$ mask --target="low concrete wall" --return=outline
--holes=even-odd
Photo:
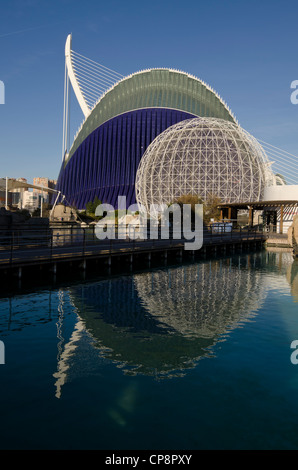
[[[298,215],[296,215],[293,220],[293,222],[291,226],[288,231],[288,241],[290,245],[293,249],[295,257],[296,256],[298,256]]]
[[[270,233],[266,241],[266,246],[271,246],[280,247],[291,248],[292,246],[290,243],[288,236],[285,234]]]

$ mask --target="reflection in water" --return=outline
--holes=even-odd
[[[0,318],[0,329],[1,337],[5,337],[15,331],[20,331],[27,327],[43,324],[49,324],[52,320],[52,315],[55,308],[52,304],[52,292],[49,290],[47,297],[43,294],[35,294],[33,301],[31,296],[15,296],[14,298],[10,297],[9,298],[0,300],[0,309],[1,313]],[[21,303],[19,300],[20,297]]]
[[[70,295],[87,330],[95,341],[95,347],[99,348],[104,357],[114,361],[127,374],[133,375],[140,373],[161,378],[183,375],[186,369],[192,368],[200,358],[212,355],[212,347],[219,341],[223,341],[230,330],[239,326],[253,317],[265,296],[265,291],[262,285],[262,273],[251,269],[252,257],[228,259],[176,267],[99,282],[71,289]]]
[[[264,281],[269,289],[275,289],[279,290],[286,289],[290,285],[291,294],[295,300],[295,294],[297,300],[297,260],[294,260],[292,252],[292,249],[272,247],[268,247],[266,251],[263,256],[265,259],[267,275],[264,280]],[[268,276],[268,272],[275,273],[279,274],[276,276]]]
[[[296,259],[292,264],[288,266],[287,275],[287,279],[289,284],[291,288],[291,293],[296,303],[297,301],[298,303],[298,262]]]
[[[269,290],[290,288],[293,298],[298,301],[298,266],[289,253],[269,251],[263,253],[209,261],[157,270],[144,273],[118,277],[96,282],[90,282],[54,292],[20,296],[20,300],[4,299],[0,301],[5,313],[0,316],[0,329],[1,337],[30,327],[53,324],[57,338],[57,368],[54,373],[56,397],[60,399],[63,385],[77,374],[88,373],[97,368],[100,360],[110,360],[126,374],[133,375],[142,374],[159,378],[167,378],[184,375],[187,369],[193,368],[200,359],[214,355],[215,345],[226,340],[233,329],[240,327],[255,316]],[[128,412],[134,405],[136,394],[136,385],[131,383],[131,388],[124,390],[116,409],[109,411],[121,426],[122,411]]]
[[[63,306],[64,304],[64,292],[60,289],[58,293],[59,300],[59,304],[58,309],[59,315],[57,323],[57,337],[59,341],[57,347],[58,351],[57,358],[57,372],[53,374],[53,377],[56,378],[55,387],[56,391],[55,396],[60,399],[62,386],[66,383],[67,379],[68,372],[70,367],[69,360],[78,346],[82,331],[84,331],[85,327],[83,322],[79,320],[75,323],[74,329],[69,340],[67,342],[63,348],[65,341],[62,333],[64,310]]]
[[[246,267],[239,268],[239,264],[232,266],[230,260],[226,263],[219,261],[195,266],[191,265],[165,271],[160,271],[135,277],[137,291],[147,311],[163,325],[167,328],[171,327],[175,333],[187,338],[208,338],[213,339],[224,333],[227,328],[231,329],[241,321],[247,319],[253,311],[257,310],[262,297],[260,274],[256,274]]]

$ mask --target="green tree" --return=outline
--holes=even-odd
[[[210,219],[214,219],[214,221],[220,220],[220,210],[217,206],[221,203],[221,199],[215,195],[210,194],[204,199],[199,196],[191,194],[182,195],[172,202],[179,205],[182,209],[184,204],[188,204],[192,206],[191,207],[192,212],[194,212],[196,204],[203,204],[203,221],[205,225],[210,225]]]
[[[186,204],[191,205],[191,209],[193,213],[194,212],[196,203],[197,204],[201,204],[203,203],[203,199],[196,195],[190,194],[184,194],[186,195],[182,195],[175,200],[174,199],[174,203],[179,205],[182,209],[183,207],[183,205]]]
[[[203,207],[204,214],[203,219],[204,217],[204,222],[206,225],[210,224],[210,219],[214,219],[214,221],[219,221],[220,217],[220,211],[219,207],[218,207],[221,202],[221,200],[218,196],[210,194],[208,196],[203,203],[204,205],[204,209]]]
[[[91,216],[94,217],[95,217],[95,213],[97,206],[101,204],[101,202],[98,198],[97,196],[96,196],[93,201],[94,202],[90,201],[86,204],[86,214]]]
[[[90,215],[91,214],[93,213],[93,202],[91,201],[87,203],[86,206],[86,214]]]

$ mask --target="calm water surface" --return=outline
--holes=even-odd
[[[0,447],[6,449],[298,449],[298,366],[291,362],[291,342],[298,339],[298,266],[289,252],[265,252],[203,261],[198,263],[158,269],[139,274],[116,276],[109,279],[71,284],[66,287],[39,291],[0,299],[0,339],[5,345],[5,364],[0,366],[0,394],[1,412]]]

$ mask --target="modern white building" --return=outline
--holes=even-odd
[[[29,210],[32,213],[35,209],[40,208],[41,204],[42,195],[40,194],[36,191],[24,191],[22,194],[22,208]]]
[[[275,201],[279,204],[276,206],[272,205],[271,207],[267,207],[264,211],[263,217],[267,217],[267,223],[270,218],[272,220],[272,224],[276,229],[276,233],[287,233],[288,229],[292,224],[294,216],[298,214],[298,208],[297,204],[298,200],[298,185],[278,185],[276,186],[269,186],[265,188],[264,193],[264,202],[268,201],[273,202]]]

